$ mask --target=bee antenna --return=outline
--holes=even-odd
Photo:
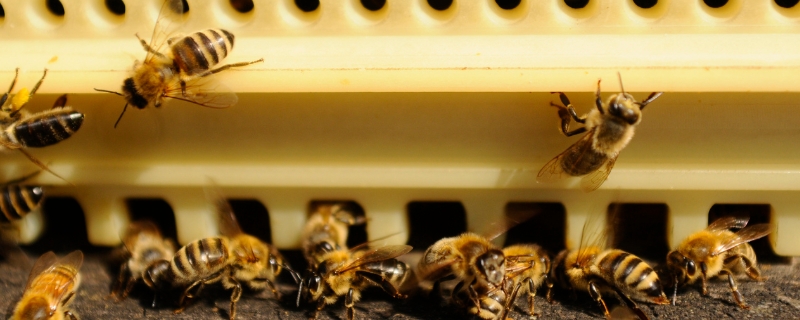
[[[624,89],[621,77],[621,74],[618,72],[617,72],[620,85],[622,93],[624,94],[622,95],[626,94],[625,90]]]
[[[110,93],[115,94],[120,96],[124,96],[123,94],[119,92],[113,91],[103,89],[99,89],[95,88],[93,89],[100,92]]]
[[[303,293],[303,288],[304,280],[306,279],[301,279],[301,281],[299,283],[298,292],[296,300],[296,303],[297,307],[300,307],[301,300]]]
[[[115,123],[114,128],[116,128],[121,119],[125,112],[127,108],[128,104],[126,103],[123,109],[123,110]]]

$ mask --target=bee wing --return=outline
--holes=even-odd
[[[711,254],[711,256],[716,256],[725,252],[743,243],[749,242],[763,237],[769,234],[773,230],[769,224],[756,224],[758,225],[753,225],[740,230],[733,235],[724,240]]]
[[[123,235],[123,244],[130,253],[133,247],[134,248],[138,239],[140,235],[147,234],[150,236],[158,237],[161,238],[161,234],[159,229],[157,225],[151,221],[148,220],[132,221],[126,229]]]
[[[57,305],[61,303],[64,295],[72,292],[65,289],[76,281],[76,277],[72,277],[50,277],[51,281],[49,286],[53,287],[55,292],[61,293],[62,294],[51,302],[51,310],[56,310]],[[62,266],[75,271],[76,275],[79,271],[84,257],[82,251],[76,250],[61,258],[47,270],[57,267]]]
[[[578,253],[576,263],[581,266],[587,266],[593,258],[592,252],[598,248],[605,248],[607,243],[607,236],[609,231],[607,226],[604,227],[599,224],[599,215],[595,214],[589,216],[585,222],[582,230],[580,243],[577,251]]]
[[[160,10],[149,44],[150,47],[157,52],[163,53],[165,45],[167,45],[168,39],[175,34],[175,32],[185,19],[183,3],[182,0],[165,0]],[[145,60],[146,62],[152,60],[156,55],[156,53],[148,51]]]
[[[595,131],[593,128],[580,139],[560,154],[548,162],[539,172],[537,176],[537,182],[542,183],[547,183],[556,182],[563,179],[569,178],[573,176],[564,171],[563,166],[565,165],[564,160],[567,153],[576,151],[583,154],[591,149],[591,141]]]
[[[211,180],[211,185],[204,188],[207,196],[212,202],[214,204],[218,219],[220,235],[221,234],[228,237],[239,235],[243,233],[234,214],[234,211],[216,183]]]
[[[189,81],[186,85],[185,91],[178,85],[166,89],[163,97],[184,101],[205,107],[218,109],[222,109],[230,107],[234,105],[238,102],[238,98],[236,94],[232,92],[230,88],[217,80],[213,77],[203,77],[195,80]]]
[[[588,174],[581,179],[581,189],[585,192],[590,192],[595,190],[599,188],[608,177],[616,161],[618,154],[611,157],[610,156],[602,166],[597,170]]]
[[[54,252],[50,251],[45,253],[36,260],[30,272],[26,288],[29,288],[36,277],[45,271],[54,266],[58,259]]]
[[[351,263],[336,270],[335,273],[342,273],[357,268],[362,265],[373,262],[383,261],[397,257],[412,251],[412,247],[407,245],[391,245],[370,250],[365,252],[355,259]]]
[[[742,217],[726,216],[728,217],[723,217],[716,220],[709,225],[706,230],[716,233],[722,231],[727,231],[732,228],[740,229],[745,227],[749,221],[749,217]]]

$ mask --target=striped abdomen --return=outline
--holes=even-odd
[[[757,262],[756,254],[754,250],[750,244],[746,243],[742,243],[726,252],[725,257],[725,268],[731,271],[736,274],[741,274],[745,273],[746,267],[744,262],[740,258],[736,258],[737,255],[749,259],[753,266],[755,266]],[[756,272],[760,274],[760,270]]]
[[[234,35],[227,31],[222,29],[207,29],[207,30],[196,32],[171,43],[171,48],[175,64],[181,71],[187,75],[195,75],[207,71],[224,59],[233,48],[234,40]]]
[[[2,187],[2,201],[0,201],[0,222],[8,222],[21,219],[33,210],[40,204],[43,197],[43,191],[41,187],[37,186],[22,186],[15,184]]]
[[[25,147],[43,147],[53,145],[70,137],[81,127],[84,117],[82,113],[74,111],[68,107],[58,108],[39,113],[21,120],[13,124],[6,128],[6,133],[13,142],[20,144]]]
[[[472,300],[465,296],[465,294],[461,294],[458,298],[462,300],[458,303],[469,306],[468,312],[476,316],[481,319],[497,319],[504,310],[507,299],[506,293],[503,290],[486,288],[478,288],[478,297],[479,305],[475,305]],[[486,290],[490,290],[487,293]]]
[[[181,248],[174,256],[171,261],[171,270],[175,278],[175,283],[185,283],[205,278],[218,272],[230,264],[229,245],[227,239],[218,237],[212,237],[194,241]]]
[[[600,277],[632,298],[657,303],[666,303],[667,299],[663,292],[661,283],[656,273],[650,266],[635,255],[619,250],[605,250],[596,257],[595,264],[597,268],[596,276]]]
[[[361,268],[370,272],[378,275],[390,281],[394,286],[401,286],[411,272],[408,272],[409,268],[407,264],[396,259],[388,259],[381,261],[368,263],[362,266]]]

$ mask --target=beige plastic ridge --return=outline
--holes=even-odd
[[[291,0],[255,1],[254,11],[243,15],[233,10],[228,1],[190,1],[185,32],[212,27],[226,28],[238,37],[228,63],[264,58],[266,62],[218,75],[239,97],[239,104],[227,110],[212,110],[174,101],[159,110],[129,110],[116,130],[112,127],[124,103],[118,96],[94,93],[93,88],[117,90],[135,60],[145,56],[133,33],[149,38],[161,1],[127,1],[125,16],[113,16],[100,1],[62,0],[66,15],[54,18],[40,2],[3,1],[6,16],[0,20],[0,89],[8,85],[17,66],[23,69],[18,87],[32,87],[46,66],[51,72],[28,108],[41,111],[50,107],[59,93],[70,93],[68,104],[87,115],[84,125],[75,136],[55,146],[31,152],[77,186],[73,187],[45,173],[32,182],[50,185],[47,195],[75,197],[85,211],[91,243],[114,246],[129,217],[123,201],[128,198],[155,197],[166,199],[175,213],[180,243],[216,233],[213,216],[202,189],[209,177],[218,182],[228,197],[257,199],[269,209],[274,243],[281,248],[297,248],[309,201],[321,199],[354,199],[366,210],[370,239],[401,232],[389,240],[402,244],[409,234],[405,208],[409,201],[461,201],[467,210],[469,228],[479,232],[501,217],[508,201],[562,202],[567,210],[568,244],[577,244],[585,217],[612,202],[665,203],[669,208],[669,244],[674,246],[685,236],[705,226],[710,207],[716,203],[769,203],[776,231],[769,237],[779,255],[800,255],[800,209],[799,121],[795,114],[800,95],[800,6],[784,10],[770,1],[731,0],[723,9],[708,9],[701,1],[659,1],[655,9],[640,9],[630,1],[593,1],[583,10],[568,9],[561,1],[523,0],[515,10],[500,10],[493,0],[455,1],[450,9],[437,13],[424,0],[392,1],[376,13],[365,10],[358,0],[323,2],[316,12],[302,13]],[[566,138],[558,131],[554,91],[565,91],[581,114],[592,109],[597,78],[602,78],[603,96],[619,91],[617,72],[621,72],[626,89],[642,100],[653,90],[667,93],[646,108],[631,144],[623,151],[608,181],[595,193],[583,194],[574,180],[554,185],[536,184],[535,177],[540,167],[579,138]],[[34,167],[17,152],[8,152],[0,168],[0,177],[9,181]],[[33,214],[22,229],[22,241],[33,241],[42,228]]]

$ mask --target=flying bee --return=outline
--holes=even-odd
[[[629,142],[633,136],[635,127],[641,120],[641,111],[650,103],[660,96],[664,92],[653,92],[642,102],[636,101],[634,97],[626,92],[622,86],[622,80],[618,73],[622,93],[612,95],[603,103],[600,96],[600,81],[598,79],[595,103],[596,107],[583,117],[579,117],[564,92],[557,92],[564,106],[550,102],[559,109],[558,113],[561,120],[561,130],[567,137],[582,133],[586,133],[583,137],[563,152],[548,162],[539,172],[537,176],[537,182],[553,182],[565,178],[583,176],[581,180],[581,187],[584,192],[590,192],[599,188],[609,175],[619,154]],[[571,131],[569,131],[571,119],[585,126]]]
[[[9,100],[8,99],[16,84],[19,73],[17,68],[15,77],[6,93],[0,99],[0,125],[3,129],[0,133],[0,149],[18,150],[39,167],[64,180],[62,177],[52,171],[42,162],[25,150],[27,148],[37,148],[50,146],[67,139],[77,132],[83,123],[84,115],[67,106],[67,96],[63,95],[56,99],[52,109],[32,114],[23,109],[41,85],[47,73],[47,69],[45,69],[42,77],[30,92],[25,88],[22,89]]]
[[[242,283],[251,290],[260,291],[269,287],[276,298],[280,297],[273,283],[282,270],[286,269],[296,279],[300,278],[285,263],[283,258],[274,246],[269,245],[255,237],[242,232],[228,201],[216,190],[213,199],[217,211],[221,236],[196,240],[179,249],[171,259],[160,260],[153,263],[144,271],[143,280],[151,288],[157,291],[171,287],[183,287],[184,289],[179,301],[179,307],[175,312],[180,314],[187,305],[189,300],[197,296],[205,285],[220,282],[225,289],[232,290],[230,310],[230,320],[236,319],[236,304],[242,295]]]
[[[123,249],[127,260],[121,265],[116,287],[111,294],[121,300],[125,299],[132,289],[135,284],[141,279],[143,273],[149,265],[157,261],[173,258],[176,250],[175,244],[171,241],[163,237],[158,227],[152,221],[136,221],[130,223],[127,228],[123,237]]]
[[[685,285],[690,285],[700,280],[703,295],[708,295],[707,284],[707,279],[719,275],[727,275],[730,289],[738,306],[744,309],[749,309],[737,287],[733,278],[734,274],[743,272],[750,278],[757,281],[763,280],[756,265],[756,256],[751,246],[747,243],[765,236],[771,232],[771,227],[767,224],[760,224],[748,226],[749,218],[724,217],[716,220],[705,229],[690,235],[679,244],[676,250],[669,252],[667,256],[667,266],[673,277],[674,290],[673,295],[673,304],[676,304],[677,287]],[[742,229],[734,233],[730,231],[731,227]]]
[[[217,66],[233,50],[234,34],[222,29],[210,29],[199,31],[183,37],[172,37],[172,22],[179,22],[184,11],[181,0],[166,0],[160,12],[149,44],[137,35],[136,36],[143,48],[147,53],[143,62],[135,61],[132,71],[133,75],[124,80],[121,93],[102,89],[94,89],[103,92],[112,93],[125,97],[126,103],[115,125],[115,129],[129,104],[141,110],[149,106],[160,107],[166,98],[170,98],[190,102],[201,106],[213,108],[228,108],[238,101],[234,93],[214,87],[210,82],[200,84],[199,80],[203,78],[234,67],[241,67],[264,61],[263,59],[247,62],[242,62]]]
[[[51,251],[44,254],[37,260],[32,269],[23,295],[16,307],[11,320],[45,319],[58,320],[66,319],[77,320],[76,315],[71,312],[68,307],[80,283],[79,270],[83,261],[83,252],[76,250],[60,259]]]
[[[576,250],[564,250],[555,257],[549,276],[564,289],[585,291],[602,307],[606,318],[611,317],[609,310],[603,298],[603,294],[616,293],[628,307],[642,320],[649,319],[645,313],[637,306],[634,300],[644,301],[656,304],[668,304],[669,302],[663,291],[663,286],[657,274],[651,266],[638,257],[622,250],[601,248],[601,244],[604,243],[605,233],[588,235],[587,227],[591,224],[588,219],[584,225],[581,237],[580,247]]]
[[[322,262],[302,281],[298,293],[297,301],[298,307],[303,296],[309,296],[310,300],[317,303],[313,319],[316,319],[319,313],[326,305],[336,303],[340,296],[345,296],[344,302],[347,309],[347,320],[355,320],[355,303],[360,300],[362,290],[374,286],[380,287],[393,297],[402,299],[407,296],[398,290],[406,280],[410,271],[408,265],[396,259],[398,257],[411,251],[412,247],[407,245],[392,245],[373,249],[361,250],[358,246],[352,250],[341,249],[325,253],[321,258]]]
[[[518,244],[504,248],[503,252],[507,259],[504,291],[508,292],[519,285],[522,285],[520,294],[527,293],[529,305],[529,315],[534,317],[534,299],[537,291],[543,284],[548,287],[547,296],[548,301],[551,301],[550,290],[552,284],[548,275],[551,268],[551,262],[549,256],[545,250],[539,246],[534,244]],[[510,306],[513,306],[514,301],[510,301]]]
[[[7,223],[20,220],[30,213],[38,208],[43,198],[44,194],[42,187],[38,186],[22,185],[23,182],[40,173],[38,171],[25,176],[5,183],[0,186],[0,196],[2,199],[0,202],[0,223]]]
[[[343,209],[340,204],[319,206],[316,212],[310,216],[304,227],[302,235],[302,243],[303,253],[310,266],[315,266],[322,262],[322,256],[326,253],[338,250],[347,249],[346,245],[350,226],[362,224],[365,223],[363,217],[356,217],[349,212]]]

